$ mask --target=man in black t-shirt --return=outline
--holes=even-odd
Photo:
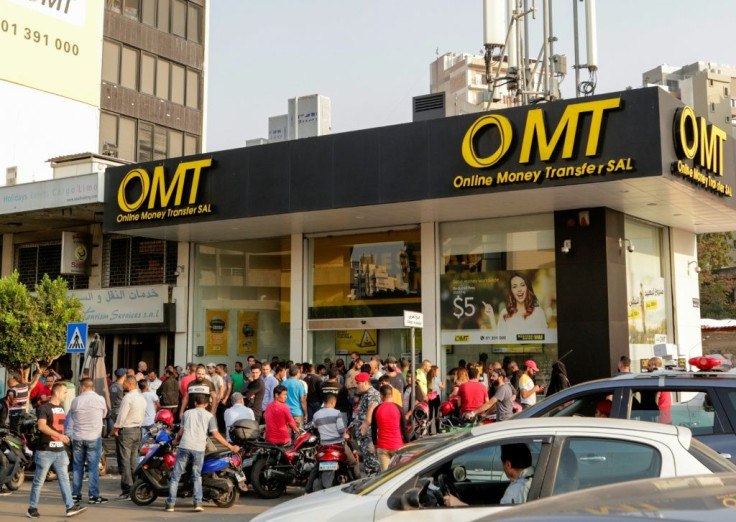
[[[218,402],[217,395],[213,383],[206,378],[207,374],[205,366],[201,364],[197,366],[195,379],[188,384],[187,389],[187,393],[182,402],[184,410],[196,407],[193,398],[194,394],[202,394],[210,397],[209,407],[208,408],[213,415],[216,415],[216,411]]]
[[[301,366],[305,374],[306,374],[303,380],[307,383],[307,405],[308,409],[306,422],[311,422],[313,416],[321,407],[322,402],[320,388],[322,383],[320,377],[314,371],[314,367],[309,363],[305,363]]]
[[[256,362],[251,367],[251,372],[248,378],[250,380],[246,385],[245,394],[244,394],[248,401],[247,404],[253,411],[256,422],[260,422],[263,412],[263,406],[262,406],[265,390],[265,384],[263,379],[261,378],[262,368],[261,364]]]
[[[53,386],[51,399],[38,409],[38,429],[40,433],[39,446],[34,456],[36,468],[30,495],[30,502],[27,514],[27,518],[39,518],[38,506],[41,494],[41,490],[49,470],[53,466],[57,476],[62,497],[66,507],[66,516],[70,517],[82,512],[88,508],[77,505],[73,500],[68,471],[69,461],[65,446],[71,442],[64,432],[66,417],[62,404],[67,396],[68,390],[66,384],[58,383]]]
[[[340,412],[346,427],[348,424],[348,415],[351,408],[346,387],[339,383],[339,377],[340,371],[336,368],[332,368],[329,372],[328,380],[320,385],[320,402],[325,402],[328,395],[334,395],[337,399],[335,407]]]

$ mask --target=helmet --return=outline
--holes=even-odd
[[[446,416],[452,414],[454,411],[455,407],[452,401],[444,401],[440,406],[440,412],[442,416]]]
[[[163,422],[171,428],[174,422],[174,418],[173,414],[170,410],[162,409],[157,412],[155,419],[155,422]]]
[[[413,416],[415,420],[419,421],[423,421],[429,418],[429,410],[428,406],[426,402],[417,402],[414,407]]]

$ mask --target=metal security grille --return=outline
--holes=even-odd
[[[19,245],[16,249],[15,267],[20,277],[20,281],[30,289],[40,282],[44,274],[48,274],[51,279],[55,279],[59,276],[66,280],[69,289],[89,289],[89,276],[60,275],[61,263],[61,242],[50,242]]]
[[[177,250],[177,243],[145,238],[109,235],[104,238],[103,259],[103,287],[111,287],[145,285],[162,284],[176,284]]]

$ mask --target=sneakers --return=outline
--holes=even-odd
[[[100,496],[96,497],[89,497],[88,502],[90,504],[100,504],[108,502],[108,499]]]
[[[70,508],[69,507],[66,511],[66,515],[67,517],[71,517],[83,512],[88,509],[87,508],[86,506],[81,506],[78,504],[76,504]]]
[[[128,492],[122,492],[117,498],[117,500],[121,501],[125,501],[130,500],[130,493]]]
[[[38,509],[29,507],[26,514],[27,517],[33,519],[40,518],[40,514],[38,510]]]
[[[12,494],[12,492],[1,485],[0,486],[0,496],[8,496]]]
[[[194,511],[196,512],[200,512],[204,510],[202,503],[195,503],[194,506]]]
[[[166,505],[165,503],[165,507],[164,511],[169,512],[174,512],[174,505],[171,505],[167,503]]]
[[[72,497],[74,502],[77,503],[81,502],[82,498],[82,496],[80,495],[73,495]]]

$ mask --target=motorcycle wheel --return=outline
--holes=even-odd
[[[21,466],[13,477],[5,485],[9,490],[14,491],[18,490],[22,486],[25,481],[25,469]]]
[[[224,493],[218,497],[212,499],[215,505],[220,508],[228,508],[232,506],[237,501],[239,497],[239,493],[237,485],[231,481],[232,488],[228,493]]]
[[[106,476],[108,472],[108,464],[106,455],[103,453],[101,456],[100,461],[98,466],[99,470],[99,476]]]
[[[264,473],[271,463],[271,459],[267,458],[262,458],[254,462],[251,472],[252,482],[253,487],[257,495],[265,499],[275,499],[284,495],[286,491],[286,485],[278,481],[265,479]]]
[[[138,479],[132,487],[130,494],[131,499],[136,505],[141,506],[149,505],[155,501],[158,496],[151,484],[147,481],[143,479]]]

